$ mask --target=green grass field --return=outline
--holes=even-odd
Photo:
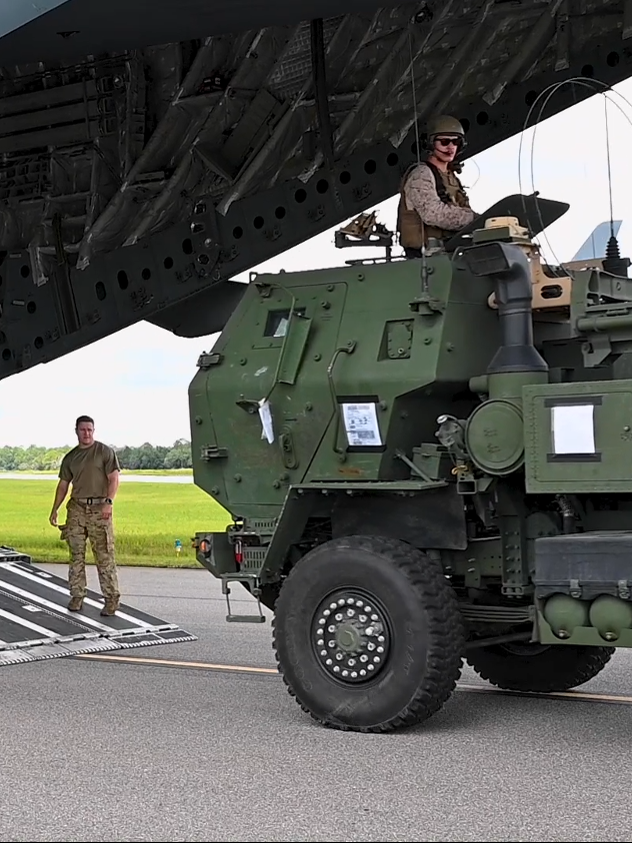
[[[121,565],[165,567],[201,567],[195,558],[190,539],[198,531],[222,530],[230,521],[230,516],[206,494],[192,484],[138,483],[128,481],[120,484],[116,499],[114,517],[117,562]],[[35,564],[42,562],[68,562],[68,545],[60,540],[58,529],[52,527],[48,521],[56,484],[50,480],[0,480],[0,544],[9,545],[31,556]],[[65,518],[65,502],[59,512],[58,523],[63,525]],[[174,544],[178,538],[182,543],[181,555],[176,555]],[[93,560],[88,542],[87,561]]]

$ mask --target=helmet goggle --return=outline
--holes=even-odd
[[[433,143],[435,143],[442,147],[447,148],[451,145],[457,146],[457,150],[463,148],[464,144],[464,138],[461,136],[443,136],[439,137],[435,136],[432,139]]]

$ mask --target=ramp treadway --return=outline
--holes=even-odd
[[[89,591],[80,613],[69,612],[66,607],[69,600],[67,581],[32,564],[29,557],[3,545],[0,549],[0,666],[23,663],[87,653],[102,652],[197,640],[196,636],[158,618],[122,603],[115,616],[103,617],[99,614],[104,602],[99,594]]]

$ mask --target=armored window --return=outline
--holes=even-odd
[[[269,311],[264,330],[264,337],[281,338],[285,336],[290,314],[289,308],[283,310],[277,310]],[[305,307],[300,308],[296,308],[294,312],[301,316],[305,314]]]

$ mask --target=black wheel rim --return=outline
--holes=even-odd
[[[358,589],[347,588],[334,592],[321,601],[314,615],[311,627],[311,639],[318,662],[327,674],[338,681],[355,685],[373,680],[385,666],[391,647],[391,636],[386,613],[377,600]]]

